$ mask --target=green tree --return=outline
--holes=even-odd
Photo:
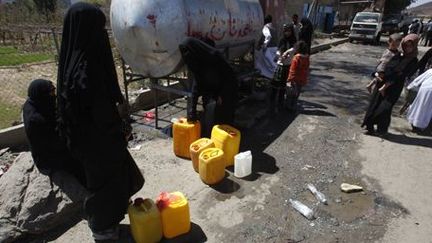
[[[57,0],[33,0],[34,3],[38,12],[42,15],[44,15],[47,21],[48,22],[49,22],[52,16],[56,11],[57,7]]]
[[[398,14],[412,3],[416,1],[417,0],[386,0],[385,4],[384,13],[387,14]]]

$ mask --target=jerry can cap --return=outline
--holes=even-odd
[[[163,211],[162,210],[170,206],[174,206],[183,204],[183,201],[181,196],[174,194],[176,193],[161,192],[156,201],[156,204],[159,209],[159,210]]]

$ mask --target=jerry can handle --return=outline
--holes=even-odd
[[[217,155],[218,155],[218,150],[215,150],[209,154],[211,155],[209,156],[213,157]]]

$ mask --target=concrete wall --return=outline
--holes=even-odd
[[[365,9],[371,5],[368,3],[358,3],[356,4],[339,4],[338,9],[337,7],[338,15],[338,21],[334,24],[337,25],[350,25],[352,20],[357,12],[363,11]]]
[[[286,11],[285,12],[287,1],[285,0],[260,0],[261,5],[265,16],[269,14],[272,15],[273,19],[273,23],[278,33],[279,35],[280,33],[284,23],[288,23],[291,21],[290,17]]]
[[[20,125],[0,130],[0,149],[8,147],[12,148],[25,146],[27,144],[27,140],[23,124]]]
[[[284,23],[292,23],[291,17],[295,14],[299,15],[300,18],[303,17],[304,10],[305,8],[305,4],[311,4],[314,0],[260,0],[264,13],[264,15],[270,14],[273,18],[273,22],[279,33]],[[326,6],[335,7],[336,0],[320,0],[319,3],[320,6]],[[323,27],[323,19],[319,19],[317,22],[318,26]]]
[[[286,10],[291,17],[294,14],[298,14],[300,17],[300,19],[303,15],[304,8],[305,4],[312,4],[313,0],[288,0],[290,1],[285,1],[287,2],[286,6]],[[320,0],[319,3],[320,6],[330,6],[335,7],[337,2],[339,1],[335,0]]]

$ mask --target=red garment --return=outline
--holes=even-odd
[[[310,66],[309,55],[296,54],[292,60],[289,72],[288,82],[293,82],[299,85],[303,86],[307,84],[308,80],[309,66]]]

